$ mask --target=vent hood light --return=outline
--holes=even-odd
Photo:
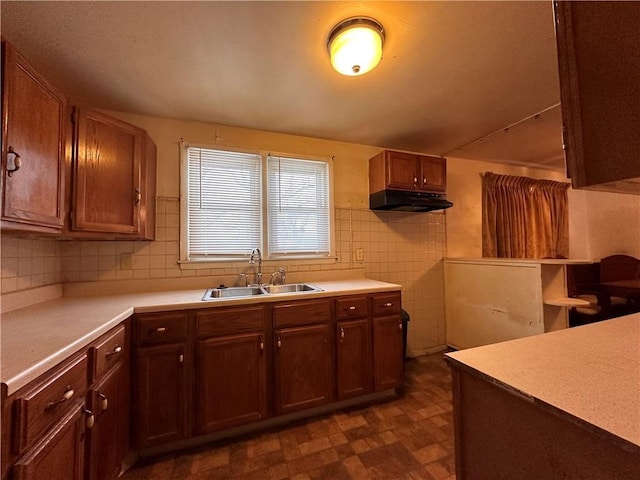
[[[362,75],[372,70],[380,62],[382,55],[382,48],[384,40],[384,29],[381,24],[372,18],[364,17],[353,17],[342,21],[332,29],[328,37],[327,46],[334,69],[343,75],[352,76]]]

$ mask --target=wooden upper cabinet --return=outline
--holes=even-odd
[[[2,195],[2,230],[22,230],[46,233],[56,233],[60,231],[64,222],[65,123],[66,99],[34,70],[24,58],[6,42],[2,42],[2,171],[0,176]],[[12,172],[16,161],[21,165],[19,169]]]
[[[640,14],[637,2],[563,2],[554,3],[556,18],[556,33],[566,164],[573,187],[640,194],[640,49],[638,45],[638,32],[640,28]]]
[[[446,193],[446,158],[385,150],[371,159],[369,165],[369,171],[370,193],[375,193],[382,190],[407,190],[441,194]]]
[[[98,112],[87,109],[76,109],[74,116],[75,127],[74,132],[73,187],[72,231],[122,235],[135,238],[154,239],[155,197],[155,146],[144,130]]]

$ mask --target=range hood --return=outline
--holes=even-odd
[[[453,206],[453,203],[447,200],[445,196],[436,194],[410,191],[382,190],[370,195],[370,210],[377,210],[399,211],[414,212],[427,212],[437,210],[442,210]]]

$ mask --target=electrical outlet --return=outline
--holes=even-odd
[[[355,251],[355,259],[360,262],[364,261],[364,253],[363,248],[357,248]]]

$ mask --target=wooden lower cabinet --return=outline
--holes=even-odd
[[[95,416],[95,422],[88,436],[88,479],[93,480],[111,480],[117,478],[120,472],[122,463],[127,453],[129,428],[128,401],[126,393],[128,388],[129,372],[124,363],[120,364],[90,390],[90,410]]]
[[[13,465],[13,480],[50,480],[57,479],[80,480],[84,478],[84,461],[85,411],[84,405],[79,405],[61,420],[45,437]]]
[[[189,386],[186,364],[188,365],[186,346],[182,343],[138,348],[137,353],[137,387],[138,395],[137,414],[138,448],[144,448],[187,438],[189,434],[187,418],[188,412],[188,390]]]
[[[375,317],[372,319],[373,341],[373,373],[374,391],[380,391],[400,387],[403,382],[404,364],[403,351],[402,323],[399,314],[385,317]]]
[[[197,391],[196,422],[195,430],[199,433],[208,433],[264,419],[267,415],[267,386],[265,341],[263,333],[252,333],[206,339],[198,342],[196,376]]]
[[[332,399],[333,372],[332,352],[330,345],[330,329],[328,324],[315,325],[280,329],[274,330],[275,408],[277,414],[284,414],[329,403]]]
[[[369,323],[367,317],[359,320],[341,321],[337,323],[337,348],[336,352],[337,366],[337,395],[339,400],[350,398],[371,392],[371,372]]]

